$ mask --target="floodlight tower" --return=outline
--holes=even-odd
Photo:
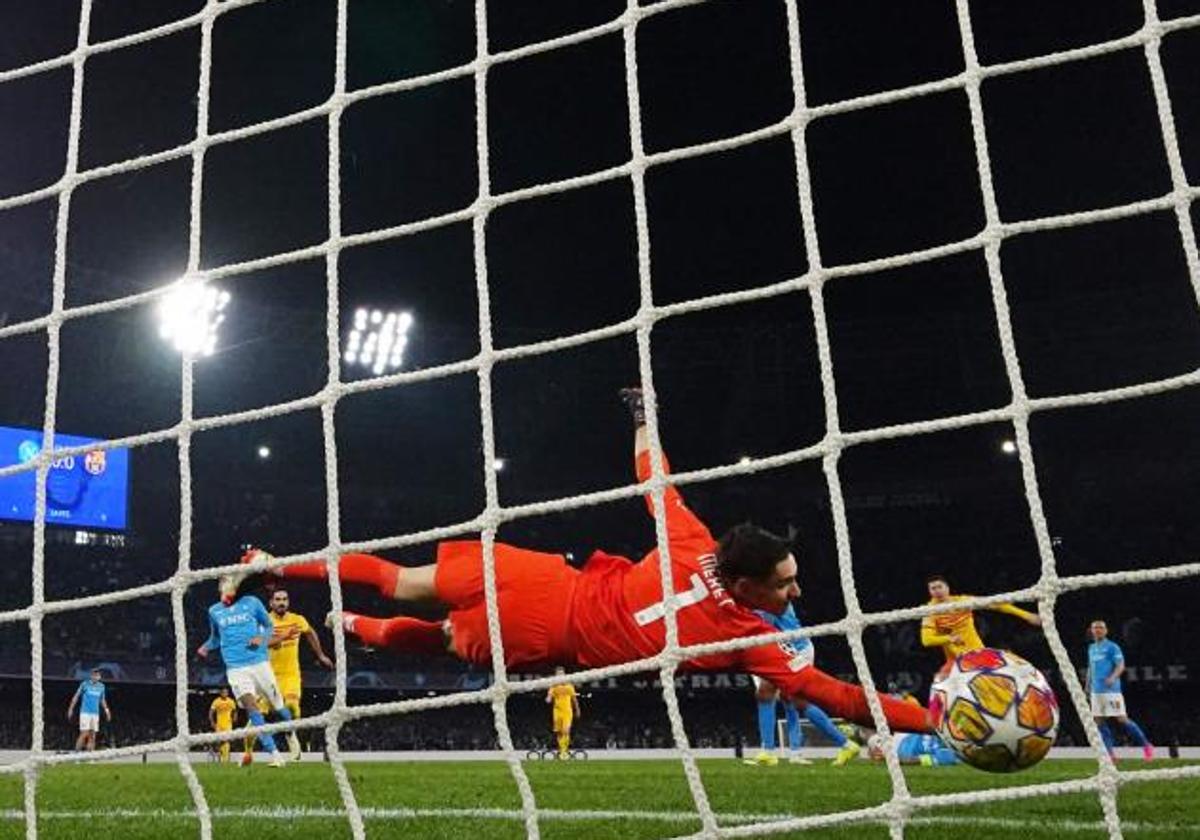
[[[231,299],[229,292],[213,287],[204,280],[185,276],[175,283],[162,298],[158,308],[160,336],[171,344],[181,354],[189,357],[206,356],[212,355],[216,348],[219,328],[225,319],[225,311]]]
[[[354,320],[346,337],[343,355],[344,362],[351,367],[357,365],[368,369],[376,376],[402,367],[408,342],[408,333],[414,322],[413,316],[407,311],[394,311],[388,312],[360,307],[355,311]]]

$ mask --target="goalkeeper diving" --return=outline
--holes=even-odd
[[[497,543],[494,548],[497,601],[506,665],[511,669],[547,668],[560,664],[575,668],[595,668],[658,656],[665,644],[663,591],[658,550],[651,551],[639,562],[596,550],[580,571],[568,565],[563,555],[543,553]],[[681,645],[717,643],[775,632],[754,610],[778,614],[799,594],[797,561],[788,542],[752,524],[737,525],[717,541],[673,486],[666,487],[663,499],[677,609],[678,638]],[[440,542],[433,565],[405,567],[369,554],[351,553],[339,557],[338,572],[343,583],[367,585],[398,602],[440,604],[449,609],[446,620],[431,621],[410,617],[378,618],[343,611],[340,618],[345,631],[370,646],[420,655],[452,655],[475,665],[491,663],[491,646],[485,605],[482,543],[464,540]],[[814,666],[812,645],[798,647],[782,640],[688,658],[680,667],[693,670],[744,671],[771,682],[786,698],[817,705],[831,715],[862,724],[873,725],[864,688],[831,677]],[[879,700],[890,727],[896,731],[931,732],[925,708],[881,694]],[[636,474],[642,482],[650,477],[650,455],[641,390],[627,389],[621,393],[634,418]],[[328,566],[324,560],[283,566],[270,571],[289,580],[326,580]],[[242,559],[247,563],[270,558],[265,552],[251,550]]]

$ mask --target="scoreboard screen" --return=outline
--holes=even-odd
[[[47,477],[46,524],[85,528],[124,530],[127,526],[129,467],[129,451],[125,449],[96,450],[60,457],[52,465]],[[36,469],[0,478],[0,519],[32,522],[35,514]],[[0,426],[0,468],[32,461],[40,452],[43,434],[38,430]],[[97,443],[98,439],[55,432],[56,448],[83,446]]]

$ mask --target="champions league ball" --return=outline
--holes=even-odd
[[[991,649],[981,649],[961,654],[947,671],[933,681],[929,706],[934,725],[942,739],[966,763],[988,772],[1012,772],[1033,766],[1045,757],[1054,741],[1060,718],[1060,712],[1056,696],[1043,674],[1026,660],[1010,652]]]

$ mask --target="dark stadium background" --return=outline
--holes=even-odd
[[[1200,320],[1172,212],[1159,213],[1006,240],[1001,255],[1022,371],[1032,397],[1108,388],[1193,371],[1200,362]],[[959,591],[983,594],[1032,585],[1040,570],[1017,460],[1000,449],[1012,428],[995,424],[850,448],[841,460],[859,597],[868,611],[923,603],[925,575],[941,570]],[[1111,405],[1038,414],[1030,421],[1039,481],[1061,574],[1077,574],[1195,561],[1200,554],[1200,394],[1193,388]],[[974,252],[828,284],[825,290],[842,427],[853,430],[1003,406],[1010,396],[982,253]],[[985,82],[983,95],[1001,215],[1011,221],[1162,196],[1171,186],[1143,54],[1134,50]],[[800,293],[661,321],[652,336],[663,441],[677,469],[698,469],[815,444],[825,428],[809,297]],[[824,264],[860,261],[969,237],[984,224],[965,93],[954,91],[816,121],[807,132]],[[784,137],[653,169],[646,175],[656,303],[772,284],[806,270],[791,142]],[[337,409],[343,539],[382,537],[470,519],[483,505],[477,378],[471,373],[345,398]],[[498,209],[489,219],[487,245],[495,345],[512,347],[629,318],[639,302],[630,181],[619,180]],[[630,427],[615,391],[638,380],[635,341],[627,336],[497,367],[493,377],[501,502],[512,505],[619,485],[632,479]],[[733,134],[782,119],[792,107],[781,2],[719,0],[653,17],[638,29],[645,144],[651,152]],[[493,191],[504,191],[618,164],[629,156],[621,37],[617,34],[492,69],[488,87]],[[319,412],[309,411],[195,435],[192,564],[228,563],[248,541],[284,554],[325,545],[325,496]],[[357,233],[467,206],[476,194],[473,81],[468,78],[354,104],[342,118],[343,230]],[[325,267],[319,258],[222,282],[234,295],[218,354],[196,365],[197,416],[250,408],[311,394],[325,383]],[[325,118],[208,150],[203,203],[203,266],[240,261],[323,241],[327,225]],[[75,191],[68,242],[67,306],[106,300],[171,282],[186,266],[190,162],[186,159],[91,182]],[[1087,621],[1104,616],[1130,662],[1129,706],[1156,742],[1199,743],[1200,664],[1192,638],[1200,583],[1192,579],[1065,594],[1056,616],[1074,660],[1082,666]],[[72,737],[61,716],[81,667],[115,662],[110,696],[120,743],[173,734],[174,659],[169,600],[163,597],[47,617],[45,624],[49,745]],[[963,67],[952,3],[800,3],[809,102],[819,104],[951,75]],[[331,92],[334,2],[275,0],[221,15],[214,31],[211,131],[245,125],[322,103]],[[180,365],[155,334],[152,307],[137,307],[64,326],[57,428],[109,438],[167,427],[179,420]],[[479,350],[470,222],[342,252],[342,328],[357,305],[410,309],[416,317],[408,368],[467,359]],[[80,166],[89,168],[185,143],[194,135],[198,28],[88,60]],[[51,531],[46,561],[46,598],[94,594],[168,577],[178,560],[179,486],[176,445],[166,442],[134,451],[130,531],[123,546],[75,546],[72,532]],[[685,496],[716,532],[747,518],[798,539],[804,621],[835,620],[844,614],[825,483],[818,462],[687,487]],[[474,56],[473,3],[350,0],[349,80],[351,89],[462,64]],[[1141,2],[972,3],[980,60],[993,63],[1121,36],[1141,25]],[[71,68],[0,85],[0,195],[53,184],[63,170]],[[0,212],[0,325],[49,312],[56,201]],[[583,559],[596,546],[638,558],[653,542],[652,524],[638,499],[507,524],[502,539]],[[657,692],[625,682],[589,689],[580,736],[586,744],[668,744],[665,710]],[[72,49],[79,0],[25,0],[0,6],[0,70]],[[353,724],[342,746],[490,746],[495,734],[485,707]],[[490,2],[490,47],[500,51],[612,19],[623,2]],[[352,652],[353,702],[440,691],[481,680],[458,665]],[[47,337],[38,332],[0,341],[0,424],[41,426]],[[1200,30],[1167,37],[1162,52],[1190,183],[1200,182]],[[750,690],[685,682],[688,727],[697,743],[731,744],[754,726]],[[23,624],[0,626],[0,747],[29,743],[29,636]],[[920,693],[937,663],[910,623],[869,630],[867,644],[876,681]],[[91,39],[110,39],[192,13],[201,3],[96,0]],[[30,603],[31,527],[0,522],[0,610]],[[980,617],[985,637],[1054,670],[1042,635],[1004,617]],[[537,741],[547,723],[538,696],[511,700],[518,741]],[[211,585],[188,593],[189,651],[203,639]],[[817,662],[837,674],[853,672],[844,640],[821,638]],[[293,603],[314,622],[329,608],[318,587],[293,587]],[[1163,17],[1200,11],[1197,2],[1161,0]],[[350,606],[383,612],[391,607],[351,591]],[[306,710],[319,710],[329,694],[310,687]],[[389,555],[427,563],[430,546]],[[194,695],[193,727],[201,726],[207,695]],[[1071,712],[1064,736],[1080,737]]]

